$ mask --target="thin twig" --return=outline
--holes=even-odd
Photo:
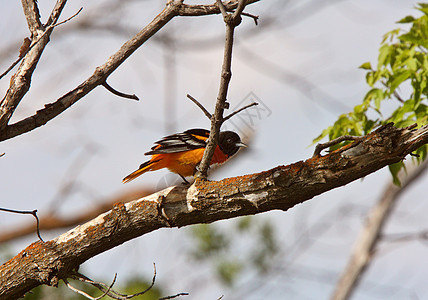
[[[81,295],[89,299],[94,300],[98,300],[109,294],[110,291],[115,283],[117,277],[117,273],[116,272],[113,280],[111,284],[103,294],[98,297],[93,297],[86,293],[72,286],[67,280],[68,279],[63,279],[64,283],[72,290]]]
[[[5,154],[6,153],[2,153],[1,155],[0,153],[0,157],[4,156]]]
[[[67,279],[64,278],[63,280],[66,286],[73,291],[85,297],[85,298],[92,299],[96,299],[85,292],[82,291],[74,287],[69,283]]]
[[[390,234],[387,235],[383,234],[379,236],[379,239],[383,242],[393,243],[406,242],[416,240],[427,240],[428,238],[428,230],[418,231],[420,232],[410,233]]]
[[[399,102],[404,103],[405,101],[395,89],[393,92],[393,94]],[[388,84],[382,81],[380,81],[383,86],[387,88],[389,88],[389,86],[387,85]]]
[[[98,300],[109,294],[109,292],[111,288],[114,284],[116,279],[116,275],[115,277],[112,284],[110,286],[103,294],[98,297],[93,297],[88,294],[85,292],[74,287],[69,283],[67,279],[63,279],[63,280],[67,287],[74,291],[75,292],[89,299],[94,300]]]
[[[73,278],[83,282],[88,283],[99,289],[103,291],[108,288],[106,295],[114,299],[123,300],[130,299],[146,293],[154,286],[156,277],[156,267],[154,262],[153,264],[154,270],[154,274],[152,280],[151,285],[143,291],[132,295],[122,294],[112,289],[111,285],[109,289],[105,283],[99,282],[94,281],[82,274],[74,271]],[[115,274],[115,278],[116,280],[116,276]]]
[[[183,292],[181,293],[179,293],[175,295],[163,297],[158,299],[158,300],[162,300],[173,299],[181,296],[185,296],[189,295],[189,293]]]
[[[30,211],[26,211],[16,210],[4,208],[0,208],[1,211],[9,212],[13,213],[22,214],[29,214],[33,215],[36,219],[36,229],[37,235],[40,240],[40,241],[44,242],[44,241],[41,236],[39,228],[40,228],[40,223],[39,219],[37,215],[37,210]]]
[[[239,0],[238,2],[238,6],[236,10],[235,10],[233,14],[233,18],[237,18],[240,19],[244,9],[245,9],[246,3],[247,5],[246,0]],[[238,25],[240,24],[236,24],[236,26]]]
[[[211,120],[212,116],[206,108],[199,102],[193,97],[189,94],[187,94],[187,97],[197,105],[204,113],[207,117],[207,118]]]
[[[17,60],[13,62],[9,68],[0,75],[0,79],[1,79],[9,73],[25,56],[32,48],[36,46],[41,39],[52,29],[69,21],[77,16],[83,9],[83,7],[81,7],[77,12],[70,17],[63,21],[48,26],[43,33],[43,34],[38,37],[30,46],[25,49],[25,51],[20,52],[20,54]]]
[[[247,105],[233,112],[227,116],[223,118],[223,122],[229,119],[235,115],[248,108],[254,106],[256,106],[260,103],[254,102],[252,103]]]
[[[216,0],[216,2],[219,8],[221,13],[222,13],[223,17],[226,17],[228,15],[226,7],[224,5],[221,0]]]
[[[242,12],[241,15],[246,16],[252,18],[253,18],[254,21],[256,26],[258,25],[258,22],[259,16],[250,14],[251,13]]]
[[[68,18],[62,21],[52,25],[54,27],[56,27],[65,23],[76,17],[83,9],[83,7],[81,7],[77,12]]]
[[[323,149],[330,147],[344,141],[348,140],[357,141],[361,140],[361,137],[357,136],[345,135],[329,141],[325,143],[319,143],[316,147],[314,152],[313,157],[320,156]]]
[[[129,94],[123,93],[119,91],[118,91],[112,87],[106,82],[108,81],[104,81],[102,84],[108,91],[120,97],[126,98],[128,99],[132,99],[137,101],[140,99],[134,94]]]

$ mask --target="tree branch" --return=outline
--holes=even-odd
[[[0,136],[3,135],[2,131],[7,129],[7,125],[15,110],[24,96],[28,91],[30,87],[32,75],[50,38],[54,26],[48,26],[46,29],[41,23],[37,2],[33,0],[22,0],[22,4],[27,21],[33,43],[24,57],[16,73],[12,76],[9,87],[4,97],[0,102]],[[67,0],[59,0],[53,10],[49,19],[49,25],[54,25],[58,19]]]
[[[106,82],[108,81],[104,81],[102,84],[106,89],[115,95],[117,95],[117,96],[129,99],[133,99],[134,100],[139,101],[139,98],[134,94],[128,94],[118,91],[112,87]]]
[[[67,22],[76,17],[83,9],[84,8],[80,8],[75,14],[65,20],[58,23],[52,24],[47,27],[46,28],[43,33],[44,34],[39,35],[37,39],[33,40],[33,42],[31,42],[31,41],[28,37],[24,39],[24,41],[20,48],[19,53],[18,59],[10,65],[8,69],[7,69],[0,75],[0,79],[1,79],[8,74],[8,72],[12,70],[25,56],[35,45],[37,45],[40,40],[54,28]]]
[[[224,109],[228,108],[227,99],[227,93],[232,74],[231,69],[232,54],[234,33],[235,27],[239,25],[241,21],[241,14],[246,4],[246,0],[239,0],[237,8],[233,14],[228,14],[227,9],[221,0],[216,0],[224,19],[226,26],[226,30],[224,52],[223,63],[222,67],[220,85],[214,112],[211,118],[211,124],[210,133],[204,153],[197,172],[194,177],[206,179],[209,166],[214,154],[214,151],[218,143],[218,139],[221,126],[224,122],[223,115]]]
[[[329,141],[325,143],[321,143],[317,144],[317,145],[314,152],[313,157],[316,157],[321,155],[321,151],[327,148],[335,145],[344,141],[348,141],[352,140],[353,141],[357,141],[361,139],[361,137],[359,136],[344,135]]]
[[[223,118],[223,122],[229,119],[235,115],[246,109],[250,108],[250,107],[259,105],[259,103],[255,102],[253,102],[249,104],[244,106],[237,110],[231,113],[230,114]]]
[[[381,237],[381,232],[389,217],[396,203],[399,196],[403,192],[428,168],[428,160],[426,160],[406,175],[401,181],[402,185],[399,187],[392,183],[387,186],[382,196],[379,200],[373,207],[369,213],[364,226],[354,244],[354,248],[351,254],[346,267],[337,282],[335,290],[331,297],[332,300],[342,300],[349,299],[353,292],[356,288],[361,278],[372,259],[375,247]],[[404,176],[404,171],[400,174]]]
[[[44,241],[41,236],[40,231],[40,221],[38,216],[37,215],[37,210],[28,211],[16,210],[4,208],[0,208],[0,211],[11,212],[9,213],[26,214],[30,214],[34,216],[36,220],[36,231],[37,235],[40,240],[40,241],[44,242]],[[32,232],[34,232],[34,229],[32,225],[31,233]]]
[[[216,14],[220,14],[221,12],[219,6],[217,3],[210,5],[194,5],[182,4],[179,9],[179,15],[182,16],[196,16]],[[231,12],[238,7],[238,0],[231,0],[224,3],[223,4],[226,10],[226,11]],[[248,5],[259,1],[261,0],[249,0],[245,2]]]
[[[296,205],[334,188],[340,187],[398,161],[428,142],[428,125],[416,130],[395,127],[390,123],[365,136],[358,142],[347,145],[324,156],[311,158],[286,166],[280,166],[264,172],[216,181],[197,180],[190,186],[175,186],[146,197],[125,204],[117,202],[111,210],[86,223],[75,228],[50,241],[43,243],[39,241],[32,244],[0,267],[0,299],[16,299],[40,284],[56,285],[60,279],[68,277],[81,264],[92,257],[132,239],[163,227],[179,227],[199,223],[209,223],[214,221],[275,210],[287,210]]]
[[[211,120],[212,116],[209,112],[202,104],[189,94],[187,94],[187,97],[199,107],[204,113],[207,118]]]

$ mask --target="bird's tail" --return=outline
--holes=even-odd
[[[156,164],[156,163],[160,161],[161,160],[150,160],[140,165],[139,169],[138,169],[125,177],[124,179],[123,177],[122,183],[127,183],[131,181],[148,171],[155,170],[159,168],[153,168]]]

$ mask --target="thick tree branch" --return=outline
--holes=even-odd
[[[163,227],[182,226],[199,223],[208,223],[218,220],[259,213],[276,209],[285,211],[297,204],[301,203],[329,190],[342,186],[376,171],[390,164],[400,161],[407,155],[428,142],[428,125],[415,131],[408,128],[395,128],[392,124],[388,124],[365,136],[359,141],[345,146],[325,156],[315,157],[286,166],[280,166],[264,172],[216,181],[209,181],[196,179],[193,185],[171,187],[152,195],[125,204],[116,202],[112,210],[100,215],[92,221],[77,227],[48,242],[35,242],[0,267],[0,299],[14,299],[21,296],[39,284],[56,285],[60,279],[69,277],[78,266],[92,257],[119,245],[134,238]]]
[[[24,15],[27,21],[27,24],[33,38],[39,34],[38,30],[39,31],[43,31],[43,27],[42,23],[40,19],[40,14],[39,9],[37,3],[37,1],[33,0],[21,0],[24,13]]]
[[[367,217],[367,219],[363,228],[354,244],[354,248],[352,252],[347,265],[336,285],[335,290],[331,297],[332,300],[342,300],[349,299],[359,282],[366,269],[369,265],[371,261],[377,244],[380,238],[382,230],[395,206],[398,198],[428,167],[428,159],[405,175],[402,169],[401,187],[399,187],[391,183],[386,187],[385,191],[380,199],[373,207]]]

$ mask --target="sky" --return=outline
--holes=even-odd
[[[0,153],[6,153],[0,160],[0,206],[26,210],[38,209],[40,213],[58,207],[58,214],[65,216],[78,213],[116,195],[142,187],[159,187],[165,183],[175,183],[175,177],[164,170],[147,174],[125,186],[120,180],[147,159],[143,154],[162,136],[192,128],[209,128],[209,121],[185,95],[191,94],[212,111],[218,89],[223,48],[224,25],[221,16],[176,18],[134,54],[108,78],[109,84],[121,91],[139,96],[139,102],[120,98],[99,87],[58,117],[43,127],[0,144]],[[222,128],[236,131],[251,144],[249,149],[210,177],[217,179],[257,172],[309,158],[313,151],[312,140],[341,114],[349,111],[362,100],[369,88],[365,83],[365,72],[357,67],[367,61],[375,62],[382,36],[399,25],[394,22],[409,14],[418,15],[413,8],[418,1],[403,0],[315,1],[261,1],[248,7],[247,11],[260,17],[258,27],[247,17],[237,30],[233,56],[232,75],[228,99],[234,109],[254,98],[261,103],[259,107],[233,118]],[[95,257],[82,266],[88,276],[109,281],[117,271],[120,280],[140,273],[151,278],[152,263],[156,261],[159,283],[170,292],[189,291],[192,299],[216,299],[224,294],[226,299],[280,299],[285,295],[290,299],[328,299],[367,212],[390,181],[388,170],[384,169],[361,180],[319,196],[286,212],[267,212],[254,218],[273,222],[284,256],[278,262],[275,274],[263,279],[251,273],[242,277],[235,290],[226,288],[214,280],[209,264],[196,262],[188,254],[192,244],[188,228],[158,230]],[[69,18],[82,6],[84,10],[74,19],[57,28],[36,70],[31,88],[11,120],[16,121],[32,114],[46,103],[52,102],[82,82],[127,40],[159,13],[163,6],[161,1],[127,1],[116,7],[114,1],[74,1],[67,4],[61,19]],[[386,295],[391,299],[422,299],[428,297],[426,285],[426,245],[417,241],[404,244],[382,244],[381,251],[368,271],[353,299],[380,299]],[[389,233],[416,232],[426,227],[425,177],[402,197],[385,230]],[[3,0],[0,16],[0,70],[6,69],[15,59],[21,42],[28,32],[20,3]],[[1,213],[0,228],[21,224],[26,217]],[[37,237],[32,236],[7,245],[7,252],[17,253]],[[42,18],[46,19],[54,1],[40,1]],[[76,26],[82,20],[90,20],[98,29],[83,30]],[[310,234],[305,246],[300,246],[298,238],[305,228]],[[10,76],[0,80],[0,93],[5,94]],[[45,238],[54,238],[64,230],[42,233]],[[232,220],[215,223],[220,228],[230,228]],[[316,232],[327,219],[329,224],[321,234]],[[239,253],[249,241],[245,240],[234,249]],[[261,286],[253,291],[247,286],[259,282]],[[71,182],[74,188],[68,194],[63,191]]]

